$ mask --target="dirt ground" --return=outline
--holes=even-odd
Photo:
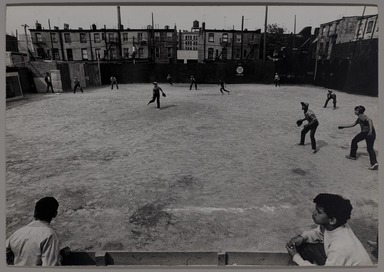
[[[152,84],[128,84],[119,86],[119,90],[110,90],[109,86],[87,89],[83,93],[43,94],[27,95],[26,99],[7,103],[6,118],[6,192],[7,236],[31,220],[35,201],[44,196],[55,196],[60,204],[58,216],[52,223],[59,235],[63,247],[68,246],[75,251],[117,250],[138,251],[267,251],[286,252],[285,243],[293,236],[314,226],[311,216],[314,205],[312,201],[317,194],[325,192],[340,194],[350,199],[354,208],[349,223],[368,251],[372,251],[366,241],[376,239],[378,223],[378,171],[369,171],[369,159],[364,142],[360,143],[357,162],[344,158],[349,151],[350,141],[360,130],[359,126],[339,131],[336,126],[355,122],[354,106],[364,104],[378,131],[377,112],[378,98],[336,92],[339,109],[322,108],[326,97],[327,89],[311,86],[283,86],[248,84],[227,86],[231,94],[221,95],[218,85],[200,85],[197,90],[190,90],[186,84],[160,85],[168,96],[161,99],[162,109],[157,111],[155,103],[146,106],[152,94]],[[301,129],[296,126],[296,120],[304,117],[299,101],[307,101],[321,122],[316,134],[319,150],[317,154],[311,154],[309,135],[305,146],[297,146]]]

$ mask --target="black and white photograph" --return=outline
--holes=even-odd
[[[13,267],[58,266],[69,268],[138,268],[147,266],[161,268],[294,268],[298,266],[345,267],[379,267],[379,174],[383,149],[380,145],[379,84],[379,6],[362,2],[353,4],[253,3],[238,5],[234,3],[146,4],[123,2],[14,4],[10,1],[5,4],[5,68],[4,119],[4,214],[5,270]]]

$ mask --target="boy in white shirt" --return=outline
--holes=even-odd
[[[350,201],[338,195],[322,193],[316,196],[313,201],[317,205],[312,215],[313,221],[320,226],[312,230],[303,232],[302,234],[292,238],[286,245],[288,253],[293,257],[293,261],[300,266],[310,265],[331,266],[369,266],[373,265],[371,260],[367,252],[352,230],[346,222],[350,218],[352,207]]]

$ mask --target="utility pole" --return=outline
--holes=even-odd
[[[243,59],[243,36],[244,20],[244,16],[242,16],[241,32],[241,49],[240,60],[242,63]]]
[[[151,59],[154,64],[155,60],[155,46],[154,31],[154,22],[153,11],[152,14],[152,30],[151,35],[152,33],[151,37],[152,35],[152,42],[151,55]]]
[[[51,30],[50,19],[48,19],[48,23],[49,29],[50,32],[49,32],[51,44],[51,49],[52,59],[55,60],[54,50],[52,36]]]
[[[292,47],[294,50],[295,46],[296,32],[296,14],[294,17],[294,31],[293,35],[294,33],[293,38],[293,45]]]
[[[267,30],[267,24],[268,10],[268,6],[266,6],[265,16],[264,33],[263,50],[263,60],[265,63],[266,59],[266,46]]]
[[[23,24],[25,25],[20,25],[24,27],[25,38],[26,40],[27,52],[29,52],[29,46],[27,34],[26,28],[29,27],[27,24]]]
[[[121,33],[121,17],[120,6],[117,6],[118,25],[118,31],[117,35],[118,34],[119,50],[119,58],[122,59],[122,50]]]

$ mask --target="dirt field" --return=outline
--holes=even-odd
[[[369,159],[364,142],[360,143],[357,162],[344,158],[348,154],[351,139],[360,131],[360,126],[338,131],[337,125],[354,123],[356,117],[353,110],[355,105],[364,105],[378,130],[377,98],[347,94],[336,91],[339,109],[322,108],[328,89],[310,86],[283,86],[248,84],[227,86],[231,94],[221,95],[218,85],[199,85],[197,92],[185,84],[159,84],[168,96],[161,99],[162,109],[157,111],[155,104],[146,105],[151,97],[151,84],[120,85],[120,90],[111,90],[108,86],[92,89],[85,89],[85,93],[42,94],[30,95],[23,100],[7,103],[6,118],[6,156],[7,236],[31,220],[35,201],[44,196],[55,196],[60,203],[59,215],[52,223],[57,230],[63,245],[75,250],[186,251],[285,251],[285,243],[293,236],[314,226],[311,217],[314,196],[323,192],[338,193],[350,199],[354,207],[350,224],[369,252],[372,250],[365,241],[376,239],[378,220],[378,171],[368,171]],[[311,154],[309,135],[305,146],[297,146],[301,129],[294,122],[304,116],[299,101],[307,101],[321,122],[316,135],[319,150],[318,154]]]

